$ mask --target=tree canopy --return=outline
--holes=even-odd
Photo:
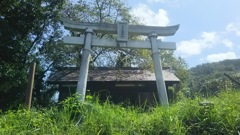
[[[33,60],[38,61],[40,64],[41,59],[40,51],[39,51],[44,44],[44,42],[48,42],[60,38],[56,35],[60,32],[55,30],[59,28],[58,19],[58,13],[62,6],[63,1],[59,1],[39,0],[35,1],[29,0],[10,0],[8,1],[1,1],[0,4],[0,55],[0,82],[1,108],[12,105],[16,100],[22,100],[23,98],[26,87],[27,74],[29,63]],[[45,63],[41,63],[42,65],[38,65],[41,67]],[[39,67],[38,70],[42,70]]]

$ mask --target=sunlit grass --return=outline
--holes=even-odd
[[[9,134],[40,134],[38,135],[47,134],[84,134],[88,135],[93,134],[114,134],[118,135],[127,134],[175,134],[173,135],[190,134],[239,134],[240,130],[240,92],[235,91],[221,92],[217,97],[208,98],[208,99],[197,98],[193,100],[186,99],[171,105],[169,108],[164,108],[160,106],[150,108],[127,106],[123,104],[121,105],[115,105],[107,101],[101,104],[96,97],[90,101],[83,103],[78,102],[75,98],[70,98],[63,102],[61,106],[39,110],[33,109],[30,111],[24,109],[20,109],[16,111],[9,111],[0,114],[0,134],[8,135]]]

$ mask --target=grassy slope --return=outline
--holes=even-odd
[[[20,109],[17,111],[10,111],[0,114],[0,134],[47,134],[84,134],[88,135],[93,134],[169,134],[178,134],[176,135],[185,134],[238,134],[240,131],[240,92],[222,92],[216,97],[208,99],[199,99],[191,100],[187,99],[172,105],[168,108],[157,107],[151,108],[146,111],[146,109],[131,107],[123,107],[120,105],[113,105],[107,102],[100,104],[98,102],[81,104],[76,102],[73,98],[66,101],[60,110],[55,107],[50,109],[36,110],[32,109],[31,111]],[[203,106],[199,105],[200,102],[204,102],[206,101],[214,103]]]

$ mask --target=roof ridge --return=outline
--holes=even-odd
[[[149,70],[149,69],[141,67],[90,67],[89,70]],[[76,70],[81,68],[79,67],[54,67],[58,70],[65,70],[67,69],[72,70]],[[172,69],[170,67],[162,67],[163,71],[164,70]]]

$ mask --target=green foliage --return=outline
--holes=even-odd
[[[240,60],[238,59],[234,59],[236,60],[226,60],[218,62],[202,64],[190,69],[190,72],[191,70],[192,75],[197,76],[203,76],[211,74],[221,72],[225,72],[238,71],[240,70],[239,66],[240,68]]]
[[[60,26],[58,19],[58,13],[61,8],[63,2],[62,0],[58,1],[40,0],[35,1],[29,0],[13,0],[5,1],[5,0],[0,2],[0,58],[0,108],[8,108],[13,105],[18,103],[22,103],[24,99],[24,93],[27,86],[27,74],[30,62],[34,60],[38,62],[38,67],[47,71],[49,64],[46,58],[45,60],[40,50],[46,43],[50,44],[54,44],[54,42],[59,40],[61,34],[59,30]],[[43,72],[37,68],[37,74],[39,75],[37,79],[39,84],[43,84],[43,79],[45,72]],[[35,87],[35,89],[39,94],[42,87]]]
[[[240,92],[233,91],[231,92],[221,92],[218,96],[206,99],[198,98],[194,100],[185,99],[185,100],[172,105],[168,108],[158,106],[147,110],[143,108],[137,108],[129,106],[124,108],[123,105],[114,105],[107,101],[100,104],[96,97],[92,97],[90,101],[83,103],[78,101],[76,97],[72,97],[62,102],[61,108],[54,107],[49,109],[42,109],[38,110],[34,109],[28,111],[24,109],[20,109],[16,111],[8,111],[0,114],[0,134],[80,134],[120,134],[118,135],[127,134],[167,134],[171,135],[192,134],[196,135],[205,134],[237,134],[240,130]]]
[[[189,70],[191,76],[189,80],[189,87],[191,90],[191,95],[199,95],[207,97],[208,96],[215,95],[221,91],[221,90],[238,89],[240,88],[240,86],[234,82],[224,75],[224,73],[228,74],[229,75],[235,80],[239,82],[240,82],[240,73],[239,75],[240,67],[239,69],[240,63],[240,59],[235,59],[237,60],[225,60],[220,62],[210,63],[199,65]]]

